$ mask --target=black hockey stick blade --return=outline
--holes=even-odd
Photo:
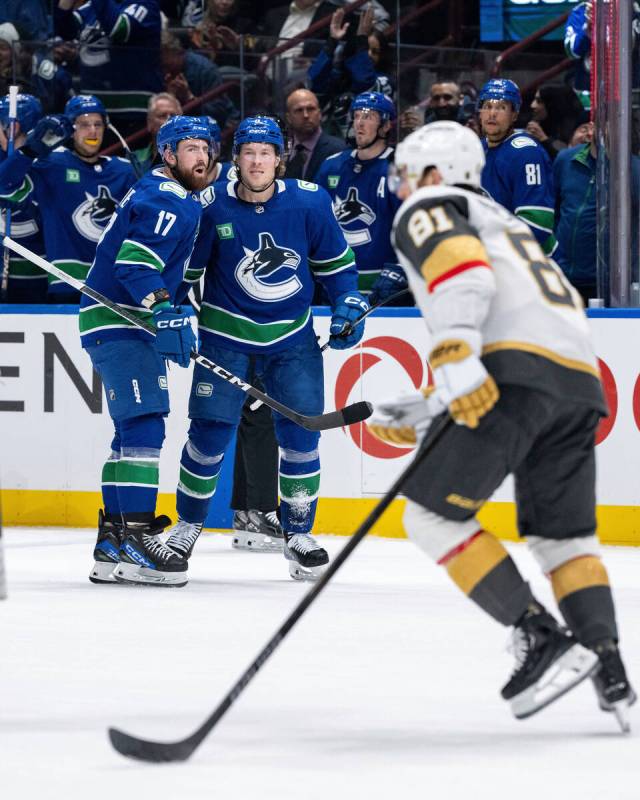
[[[420,449],[413,460],[397,478],[386,494],[382,497],[320,577],[300,600],[277,630],[209,716],[191,736],[175,742],[157,742],[138,738],[111,727],[108,732],[110,740],[114,748],[124,756],[152,763],[183,761],[188,759],[231,707],[295,625],[383,514],[401,490],[405,483],[414,473],[426,455],[432,451],[452,422],[449,416],[443,415],[432,424]]]
[[[361,422],[369,418],[373,411],[372,404],[367,401],[359,401],[341,409],[314,417],[306,417],[301,414],[298,424],[308,430],[315,431],[322,431],[346,426]]]

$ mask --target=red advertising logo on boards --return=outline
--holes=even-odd
[[[404,340],[389,336],[381,336],[363,340],[362,351],[350,356],[341,367],[337,378],[335,390],[335,408],[341,408],[349,402],[349,396],[360,379],[370,368],[379,363],[384,355],[391,357],[403,368],[415,388],[419,389],[426,381],[425,377],[426,367],[421,357],[414,347]],[[384,459],[398,458],[410,453],[413,448],[398,448],[380,441],[369,432],[365,424],[350,425],[346,431],[356,445],[368,455]],[[400,392],[400,387],[389,386],[387,395],[389,399]],[[368,351],[380,351],[382,356]]]
[[[409,377],[414,387],[418,389],[426,382],[425,375],[428,371],[419,354],[413,346],[404,340],[389,336],[380,336],[362,341],[362,349],[348,358],[342,366],[337,376],[334,399],[336,408],[341,408],[348,404],[351,393],[362,376],[385,356],[393,358],[404,370]],[[364,453],[373,457],[385,459],[394,459],[409,454],[413,448],[398,448],[380,441],[369,432],[364,423],[348,426],[345,432]],[[609,409],[609,415],[601,420],[596,433],[596,445],[602,443],[609,435],[614,426],[618,411],[618,396],[615,378],[607,364],[600,358],[599,363],[604,391]],[[635,385],[633,399],[633,413],[636,424],[640,430],[640,376]],[[388,387],[387,397],[394,397],[394,387]],[[379,351],[382,355],[374,354],[370,350]],[[400,388],[396,387],[395,393],[399,394]]]

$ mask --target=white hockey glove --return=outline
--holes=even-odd
[[[481,336],[478,331],[468,328],[450,328],[434,336],[434,346],[429,357],[429,362],[433,371],[436,389],[435,394],[449,410],[452,417],[456,423],[473,428],[477,427],[481,418],[493,408],[499,397],[499,390],[493,378],[486,370],[479,357],[481,349]]]
[[[414,393],[401,395],[397,398],[374,405],[373,413],[366,423],[372,434],[382,441],[389,444],[402,447],[415,446],[420,438],[426,431],[433,417],[445,410],[446,406],[441,401],[431,385]]]

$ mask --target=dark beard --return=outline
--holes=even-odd
[[[186,189],[192,192],[198,192],[204,189],[208,184],[208,178],[207,180],[208,171],[205,167],[205,173],[200,177],[192,172],[187,172],[181,169],[180,164],[176,162],[176,165],[170,168],[175,179]]]

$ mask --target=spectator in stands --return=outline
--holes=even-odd
[[[150,138],[149,144],[144,148],[137,150],[135,154],[142,169],[146,171],[151,168],[164,163],[157,150],[156,143],[156,136],[161,126],[171,117],[182,114],[182,106],[175,96],[167,92],[162,92],[152,96],[149,101],[147,113],[147,128]]]
[[[416,106],[412,106],[404,111],[400,116],[400,127],[404,136],[425,124],[436,121],[447,120],[456,121],[461,124],[475,128],[475,125],[469,124],[475,115],[475,103],[469,96],[464,93],[457,82],[445,79],[438,79],[430,88],[429,97]]]
[[[8,93],[10,84],[18,83],[23,91],[27,91],[32,88],[29,81],[30,56],[26,53],[22,53],[20,46],[20,37],[13,23],[7,22],[0,25],[0,96]]]
[[[584,122],[578,125],[572,134],[569,143],[569,147],[574,147],[580,144],[585,144],[590,143],[593,137],[593,123],[589,121],[588,122]]]
[[[314,93],[304,88],[292,92],[286,99],[286,117],[288,129],[292,136],[292,153],[286,167],[285,177],[303,179],[313,183],[317,172],[325,158],[344,149],[344,141],[323,132],[321,126],[321,113],[318,99]]]
[[[553,232],[554,222],[554,195],[551,162],[543,147],[524,131],[515,129],[515,123],[521,108],[521,96],[517,85],[512,81],[504,79],[492,79],[483,86],[478,96],[478,107],[486,159],[481,178],[482,188],[497,202],[527,223],[546,254],[551,255],[556,251],[557,243]]]
[[[161,62],[164,72],[165,90],[176,97],[183,106],[198,97],[202,96],[223,83],[218,67],[203,55],[185,49],[177,37],[165,31],[162,36]],[[211,116],[216,119],[221,127],[239,121],[239,113],[228,96],[223,94],[201,104],[189,112]]]
[[[266,13],[260,28],[260,32],[264,37],[269,37],[269,41],[261,44],[267,50],[290,39],[302,33],[319,20],[332,14],[335,9],[333,4],[324,0],[293,0],[270,10]],[[285,75],[290,79],[303,79],[311,59],[318,53],[318,45],[311,42],[303,42],[282,53],[280,57],[281,63],[285,65]]]
[[[532,118],[526,127],[526,132],[542,145],[553,162],[559,151],[566,148],[577,125],[585,119],[586,112],[571,87],[560,85],[556,86],[551,85],[539,87],[531,104]]]
[[[319,96],[326,121],[345,138],[349,130],[348,113],[352,99],[363,91],[376,91],[392,98],[393,90],[390,75],[380,71],[377,65],[389,65],[389,59],[384,36],[373,29],[374,11],[370,6],[366,12],[355,18],[359,21],[354,29],[354,18],[345,22],[344,9],[339,9],[332,15],[328,40],[308,70],[307,81],[309,88]]]
[[[29,41],[42,41],[48,38],[51,32],[51,25],[49,17],[49,3],[44,0],[2,0],[0,7],[0,23],[10,22],[15,28],[20,38]]]
[[[596,139],[592,136],[590,142],[566,149],[559,153],[553,165],[556,217],[555,231],[559,245],[556,260],[569,280],[580,293],[586,306],[590,298],[598,297],[596,260],[597,240],[596,171]],[[631,220],[638,220],[640,184],[640,158],[632,156],[631,164],[632,170],[631,195],[632,201]],[[637,261],[637,225],[632,225],[633,234],[632,253]],[[635,269],[637,275],[637,263]]]
[[[113,124],[125,135],[144,126],[147,105],[151,95],[162,90],[162,76],[159,59],[161,20],[158,0],[137,0],[136,4],[124,0],[90,0],[78,6],[77,0],[58,0],[54,13],[55,34],[66,40],[79,39],[80,79],[82,91],[97,96],[103,103]]]

